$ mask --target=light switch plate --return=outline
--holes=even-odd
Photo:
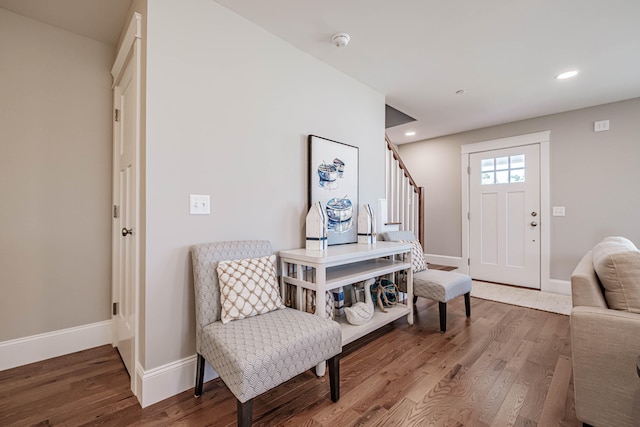
[[[608,131],[609,129],[609,120],[601,120],[603,121],[598,121],[594,122],[594,132]]]
[[[195,215],[206,215],[210,214],[210,195],[195,195],[191,194],[190,197],[190,214]]]
[[[552,214],[554,216],[565,216],[565,207],[553,207]]]

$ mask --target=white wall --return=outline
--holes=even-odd
[[[0,342],[110,320],[110,290],[111,260],[110,221],[111,189],[111,119],[112,101],[110,68],[116,52],[112,46],[0,9],[0,324]]]
[[[640,224],[638,217],[640,202],[638,162],[640,158],[640,98],[536,118],[399,146],[399,152],[418,185],[425,187],[425,222],[426,252],[430,254],[461,257],[461,200],[460,145],[543,131],[550,131],[550,206],[566,206],[566,217],[552,217],[549,212],[541,219],[551,226],[551,250],[550,275],[551,279],[568,280],[572,271],[585,252],[607,235],[623,235],[640,245]],[[597,133],[593,131],[593,121],[610,120],[610,131]]]
[[[189,259],[189,245],[208,241],[246,239],[269,239],[276,250],[302,246],[307,205],[307,134],[314,134],[358,146],[360,162],[360,203],[374,203],[385,194],[384,97],[210,0],[171,1],[156,0],[148,3],[146,182],[146,276],[143,283],[145,298],[145,370],[195,354],[195,336],[191,265]],[[210,194],[212,215],[190,216],[188,210],[189,194]]]

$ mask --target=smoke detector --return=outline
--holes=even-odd
[[[345,47],[349,44],[350,40],[350,35],[346,33],[338,33],[334,35],[333,34],[332,41],[337,47],[341,48]]]

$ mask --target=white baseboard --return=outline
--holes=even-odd
[[[111,343],[111,320],[45,333],[7,341],[0,342],[0,371],[64,355]]]
[[[431,254],[425,254],[425,259],[428,263],[441,265],[459,268],[462,266],[462,258],[460,257],[447,256]]]
[[[136,368],[136,380],[139,385],[138,390],[140,390],[138,398],[142,407],[144,408],[160,401],[166,399],[189,389],[193,389],[195,384],[196,362],[196,356],[194,355],[189,357],[154,368],[145,371],[139,364]],[[205,362],[205,373],[204,380],[205,382],[218,377],[217,373]]]
[[[571,283],[570,281],[554,279],[548,279],[541,284],[541,291],[559,294],[566,295],[571,295]]]

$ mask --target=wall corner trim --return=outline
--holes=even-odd
[[[0,371],[84,350],[111,343],[111,320],[99,322],[31,336],[0,342]]]

